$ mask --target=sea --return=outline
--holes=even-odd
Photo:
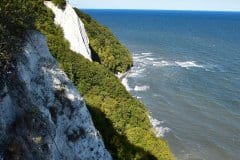
[[[177,160],[240,160],[240,12],[219,12],[177,11],[133,10],[84,10],[102,24],[108,27],[131,52],[134,60],[134,65],[125,78],[123,79],[123,83],[129,92],[145,104],[150,114],[150,119],[155,130],[157,136],[162,137],[167,141]]]

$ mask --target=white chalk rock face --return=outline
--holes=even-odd
[[[45,38],[43,35],[36,31],[32,31],[28,33],[26,45],[18,60],[17,70],[0,90],[0,144],[5,144],[8,146],[14,143],[19,149],[23,159],[42,159],[51,160],[55,159],[88,160],[111,160],[112,158],[106,149],[99,133],[95,128],[88,110],[87,109],[83,99],[79,94],[77,90],[67,77],[65,73],[60,69],[56,61],[49,52]],[[2,155],[0,151],[0,157],[6,155]]]
[[[83,55],[83,56],[91,61],[92,61],[91,56],[91,51],[89,47],[89,40],[86,33],[85,28],[83,23],[76,13],[75,11],[70,4],[67,3],[65,9],[66,10],[63,10],[54,5],[53,3],[49,1],[45,1],[44,3],[47,7],[51,9],[55,15],[55,20],[54,18],[55,24],[56,24],[61,26],[64,32],[64,37],[69,41],[70,45],[70,49],[73,51]]]

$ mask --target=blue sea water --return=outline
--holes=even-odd
[[[177,159],[184,160],[240,160],[240,13],[206,12],[164,11],[113,10],[84,10],[88,13],[93,16],[96,20],[110,28],[113,32],[129,49],[133,55],[134,61],[134,66],[123,82],[131,93],[142,101],[147,107],[151,114],[151,119],[158,136],[163,136],[168,142]]]

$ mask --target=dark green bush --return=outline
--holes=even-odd
[[[62,9],[65,9],[66,3],[66,1],[64,0],[52,0],[53,3]]]
[[[28,29],[33,28],[35,21],[37,14],[38,16],[39,8],[40,10],[39,5],[41,6],[43,4],[43,0],[37,0],[33,1],[25,0],[1,0],[0,5],[0,78],[0,83],[2,84],[7,73],[13,70],[15,65],[16,65],[16,59],[20,52],[21,52],[23,44],[25,40],[25,31]]]

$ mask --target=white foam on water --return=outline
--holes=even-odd
[[[134,69],[133,67],[127,76],[128,77],[140,77],[145,75],[143,74],[145,70],[144,68],[139,67],[135,67]]]
[[[134,91],[145,91],[149,89],[150,87],[146,85],[141,86],[137,86],[137,84],[134,88]]]
[[[152,57],[152,53],[142,53],[140,54],[133,54],[133,58],[136,65],[138,65],[143,66],[148,65],[157,60],[157,58]]]
[[[156,58],[147,57],[146,59],[150,61],[154,61],[155,59]]]
[[[140,54],[147,56],[152,55],[152,53],[150,52],[144,52]]]
[[[185,68],[189,69],[191,67],[204,68],[204,66],[202,65],[195,64],[197,63],[194,61],[185,61],[181,62],[179,61],[175,61],[175,63],[179,66],[183,68]]]
[[[167,133],[171,130],[167,127],[163,127],[162,125],[164,122],[165,121],[160,121],[156,119],[152,118],[154,117],[149,116],[149,118],[153,128],[154,128],[154,131],[157,137],[164,137],[166,133]]]
[[[133,56],[134,66],[132,67],[130,73],[129,71],[128,77],[140,77],[145,76],[144,72],[145,72],[147,66],[151,65],[158,59],[151,57],[152,53],[151,53],[147,52],[149,53],[133,54]]]
[[[143,75],[144,72],[147,66],[162,67],[179,67],[188,69],[193,68],[202,68],[206,70],[206,71],[210,71],[208,65],[203,65],[199,64],[195,61],[183,61],[165,60],[160,57],[156,58],[154,57],[153,53],[149,52],[146,52],[138,54],[133,54],[134,65],[132,69],[132,73],[128,76],[133,77]],[[212,68],[211,66],[210,68]]]
[[[175,64],[171,62],[163,60],[160,61],[154,62],[153,61],[153,66],[160,67],[171,66],[175,66]]]
[[[169,66],[175,66],[177,65],[175,62],[165,61],[160,58],[153,58],[152,56],[153,54],[149,52],[145,53],[137,54],[133,54],[134,65],[125,77],[121,80],[127,91],[132,91],[141,92],[149,89],[151,88],[147,85],[137,85],[133,88],[130,87],[128,82],[128,78],[131,77],[135,78],[138,77],[144,76],[144,72],[146,72],[146,67],[149,65],[158,67]],[[165,122],[161,121],[160,121],[149,116],[150,121],[154,130],[156,137],[164,137],[165,134],[171,130],[167,127],[162,126],[162,124]],[[137,96],[134,97],[141,100],[141,97]]]

